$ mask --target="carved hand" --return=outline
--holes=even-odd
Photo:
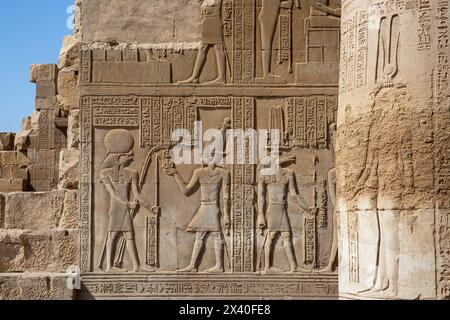
[[[285,1],[281,2],[281,8],[291,10],[293,9],[293,4],[295,3],[291,0],[289,1]]]
[[[313,217],[314,217],[318,215],[318,208],[315,207],[311,207],[308,213]]]
[[[266,220],[264,216],[265,215],[259,214],[258,217],[258,226],[260,230],[261,228],[261,230],[266,228],[267,226]]]
[[[223,217],[223,221],[226,231],[226,232],[228,236],[229,232],[231,225],[231,220],[229,214],[225,214],[224,219]]]
[[[132,210],[136,210],[139,204],[137,201],[132,201],[134,202],[129,202],[128,204],[128,208]]]
[[[163,171],[167,176],[171,176],[174,177],[177,173],[177,172],[176,168],[166,168],[168,169],[163,169]]]

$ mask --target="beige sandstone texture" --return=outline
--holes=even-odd
[[[36,84],[36,111],[22,122],[21,133],[0,133],[0,299],[152,299],[156,298],[361,299],[450,299],[450,162],[448,60],[448,0],[203,0],[77,0],[74,33],[64,38],[58,63],[31,66],[31,81]],[[267,157],[254,164],[174,164],[171,133],[180,128],[194,134],[194,121],[202,121],[204,131],[217,128],[222,136],[227,129],[278,129],[281,133],[281,161],[275,172],[265,175]],[[67,268],[78,265],[83,274],[81,291],[69,290]],[[263,136],[264,150],[272,150],[273,137]],[[250,156],[250,143],[237,149]]]
[[[448,1],[409,1],[407,6],[403,1],[345,1],[343,5],[340,94],[338,121],[337,177],[338,184],[337,203],[340,219],[340,295],[349,298],[384,298],[422,299],[449,298],[449,201],[450,179],[449,163],[450,155],[448,77],[449,62],[448,35],[449,30]]]
[[[156,1],[138,0],[129,1],[113,0],[106,2],[102,0],[82,0],[83,13],[81,17],[82,25],[82,35],[84,43],[97,42],[126,43],[159,43],[184,42],[197,42],[201,40],[200,34],[200,23],[201,19],[198,0],[160,0]]]

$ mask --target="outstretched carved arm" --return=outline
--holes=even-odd
[[[176,181],[182,193],[186,196],[188,196],[192,194],[196,189],[198,185],[199,181],[199,171],[195,170],[192,177],[190,183],[186,184],[183,179],[178,172],[175,172],[174,175]]]

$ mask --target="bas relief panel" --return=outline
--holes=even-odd
[[[202,42],[198,50],[170,49],[82,49],[82,100],[81,132],[82,140],[80,213],[81,217],[81,259],[85,297],[163,297],[168,295],[186,297],[216,296],[221,297],[337,297],[337,222],[335,206],[334,143],[337,106],[339,45],[340,1],[203,0],[199,6],[202,16]],[[195,137],[195,124],[202,121],[203,131],[217,129],[224,134],[228,129],[280,129],[282,157],[276,171],[269,175],[262,175],[266,158],[255,164],[174,164],[172,133],[178,129],[184,129]],[[240,151],[247,155],[252,151],[246,142]],[[317,78],[317,71],[333,75]],[[266,281],[274,286],[262,285]]]

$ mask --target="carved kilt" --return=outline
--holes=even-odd
[[[202,8],[202,43],[205,44],[215,45],[216,44],[223,44],[223,24],[221,16],[221,6],[222,5],[218,4],[213,6],[206,6]]]
[[[269,198],[275,194],[281,195],[282,199],[278,199],[278,201],[274,199],[270,199],[268,204],[267,213],[267,227],[268,231],[273,232],[290,232],[291,228],[287,210],[287,184],[284,183],[280,184],[270,184],[268,188],[269,188]]]

